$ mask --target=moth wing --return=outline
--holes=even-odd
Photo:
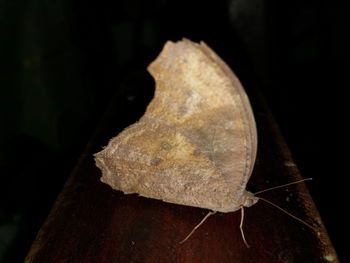
[[[227,211],[228,207],[232,208],[232,200],[229,188],[212,160],[187,138],[184,134],[158,122],[141,121],[124,130],[121,134],[111,140],[107,148],[95,155],[97,165],[103,172],[102,180],[116,190],[120,190],[127,194],[134,193],[147,197],[162,200],[167,202],[210,209],[217,211]]]
[[[254,118],[248,99],[238,79],[225,63],[204,43],[197,44],[185,39],[177,43],[167,42],[159,56],[148,68],[156,83],[155,95],[141,120],[128,128],[110,142],[104,153],[96,156],[97,164],[104,170],[102,180],[125,193],[136,192],[144,196],[155,198],[174,203],[197,206],[223,212],[234,211],[244,204],[247,193],[245,188],[251,174],[255,159],[257,139]],[[137,178],[128,187],[122,184],[132,177]],[[113,167],[108,174],[103,166]],[[97,160],[103,155],[105,159],[103,163]]]

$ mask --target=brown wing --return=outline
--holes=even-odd
[[[125,130],[111,141],[106,149],[96,155],[97,164],[103,171],[102,180],[116,189],[129,193],[138,193],[143,196],[160,199],[168,202],[201,207],[224,212],[235,211],[243,204],[246,197],[245,187],[250,175],[254,163],[256,148],[256,134],[254,120],[248,100],[238,80],[220,58],[203,43],[199,45],[186,40],[177,43],[167,42],[158,58],[148,68],[157,83],[154,97],[140,121]]]

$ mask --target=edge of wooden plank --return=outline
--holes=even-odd
[[[323,260],[327,262],[340,263],[336,252],[330,239],[327,231],[316,206],[310,193],[306,185],[304,184],[299,184],[298,186],[300,190],[296,192],[303,201],[299,203],[302,205],[307,217],[313,220],[317,225],[317,231],[316,233],[318,241],[319,248],[322,252]],[[260,91],[255,90],[257,99],[261,107],[266,115],[266,120],[269,124],[270,131],[273,135],[276,142],[276,145],[279,152],[284,161],[285,168],[291,178],[292,178],[296,181],[303,179],[301,173],[294,160],[292,154],[282,133],[264,97]]]

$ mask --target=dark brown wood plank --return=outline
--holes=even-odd
[[[245,210],[245,218],[244,227],[247,240],[252,248],[245,248],[239,229],[240,212],[226,213],[218,213],[210,217],[193,235],[186,243],[178,244],[205,215],[208,211],[202,209],[171,204],[132,195],[124,195],[99,182],[100,172],[95,166],[92,155],[98,148],[100,133],[106,133],[103,127],[88,145],[86,150],[58,198],[50,214],[41,229],[25,261],[26,263],[97,262],[101,263],[122,262],[236,262],[244,263],[253,262],[338,262],[337,257],[315,206],[305,184],[301,184],[263,194],[262,196],[275,203],[314,226],[316,231],[311,230],[280,211],[261,201],[252,207]],[[287,146],[270,112],[261,96],[252,100],[258,127],[259,143],[258,157],[250,183],[250,190],[255,191],[301,179],[301,175],[291,156]],[[119,109],[114,109],[107,121],[115,117]]]

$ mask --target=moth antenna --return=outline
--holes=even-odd
[[[208,217],[216,213],[216,211],[211,211],[199,222],[201,223],[198,223],[186,237],[180,242],[178,243],[181,244],[188,240],[189,238],[196,230],[197,229],[205,222]]]
[[[241,219],[239,228],[240,228],[241,235],[245,245],[246,245],[247,248],[251,248],[250,247],[247,241],[246,240],[244,233],[243,227],[244,217],[244,208],[245,207],[241,206]]]
[[[277,189],[289,186],[291,185],[300,183],[306,181],[312,180],[312,178],[307,178],[303,179],[293,182],[285,184],[282,185],[269,188],[259,191],[255,192],[254,195],[261,194],[261,193]]]
[[[266,199],[261,197],[256,197],[259,199],[269,204],[283,212],[289,216],[303,224],[308,227],[314,231],[316,231],[313,226],[312,226],[303,220],[297,217],[284,209],[270,201]]]

